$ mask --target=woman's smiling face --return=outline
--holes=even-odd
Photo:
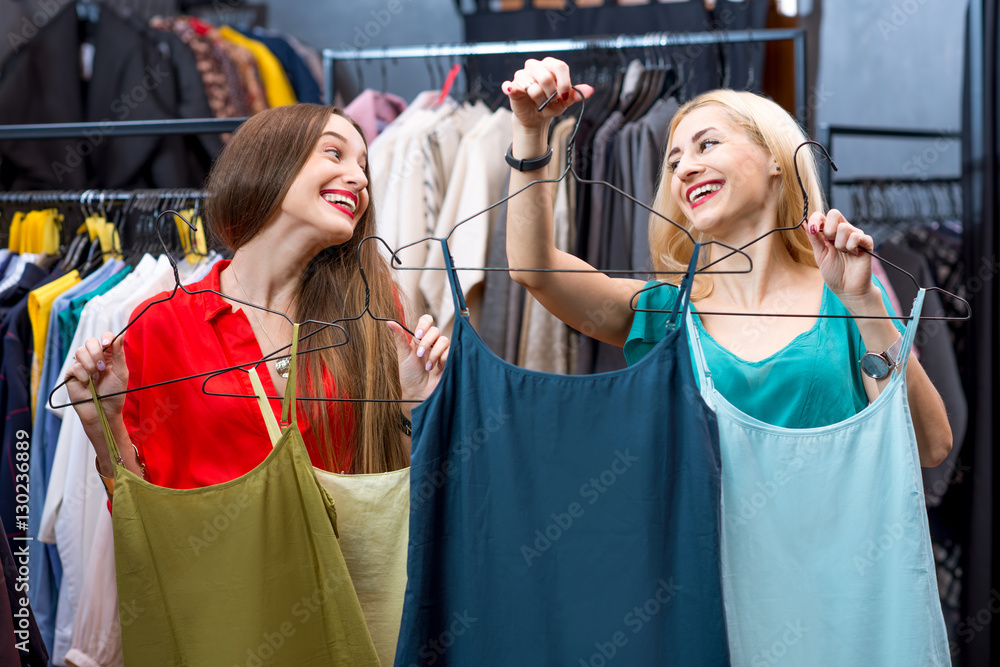
[[[369,205],[368,179],[366,175],[367,152],[364,140],[349,120],[337,115],[331,115],[319,140],[290,187],[281,205],[279,217],[290,218],[296,226],[307,225],[315,229],[320,247],[339,245],[350,239],[356,226]]]
[[[777,164],[768,151],[755,142],[742,128],[734,124],[722,107],[711,105],[694,109],[679,122],[674,131],[666,159],[671,178],[671,195],[697,230],[714,235],[726,235],[732,221],[752,216],[777,195],[775,187],[780,181]]]

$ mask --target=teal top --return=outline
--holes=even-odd
[[[691,311],[702,342],[705,357],[716,388],[730,403],[743,412],[765,423],[786,428],[813,428],[837,423],[863,410],[869,403],[863,384],[859,361],[866,350],[860,333],[853,319],[817,318],[815,324],[779,351],[760,361],[746,361],[720,345],[706,332],[693,304]],[[629,366],[641,359],[665,336],[667,313],[636,312],[624,351]],[[664,283],[663,287],[644,292],[639,297],[637,308],[664,310],[673,309],[678,292],[677,286]],[[840,299],[824,284],[819,315],[850,315]],[[880,288],[888,315],[896,315],[880,282],[873,275],[873,282]],[[905,333],[905,320],[892,320],[898,330]],[[748,326],[747,337],[759,336],[761,332]],[[652,280],[647,287],[660,283]]]
[[[93,290],[73,298],[67,308],[58,314],[59,328],[63,349],[68,350],[72,342],[84,308],[89,301],[98,296],[105,294],[122,281],[132,270],[131,266],[127,265],[108,278]]]

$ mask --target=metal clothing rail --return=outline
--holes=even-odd
[[[232,132],[244,122],[247,118],[203,118],[201,119],[180,119],[129,121],[111,121],[79,123],[0,125],[0,140],[67,138],[91,138],[109,136],[129,136],[218,133]]]
[[[692,33],[651,33],[643,35],[574,40],[568,39],[470,43],[443,45],[423,45],[361,49],[323,49],[326,103],[331,105],[335,92],[335,80],[334,65],[336,61],[447,57],[458,56],[498,55],[566,52],[593,50],[618,50],[626,48],[663,47],[678,47],[698,45],[752,43],[790,40],[794,42],[795,98],[795,114],[798,121],[805,127],[808,107],[806,101],[806,31],[802,29],[767,29],[763,30],[719,31]]]
[[[940,139],[948,141],[960,141],[962,134],[956,131],[941,131],[917,129],[876,128],[870,127],[835,125],[824,123],[820,125],[817,138],[827,149],[829,156],[834,160],[834,137],[839,136],[848,136],[911,139]],[[833,181],[832,170],[828,161],[822,173],[824,191],[831,196],[833,186],[850,185],[852,181],[841,180]],[[902,178],[885,177],[885,181],[900,181],[905,182],[909,179]],[[951,179],[945,178],[940,180],[957,180],[961,178],[960,174]],[[929,182],[935,179],[912,179]],[[857,179],[872,181],[874,178]]]
[[[0,192],[0,204],[63,203],[75,203],[91,206],[114,202],[153,200],[200,200],[210,196],[206,191],[194,189],[100,190],[91,190],[79,191],[49,190],[29,191],[8,191]]]

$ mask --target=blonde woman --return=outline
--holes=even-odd
[[[695,318],[717,389],[738,409],[764,422],[788,428],[809,428],[837,423],[867,407],[886,386],[905,322],[887,319],[850,319],[704,315]],[[699,241],[716,240],[738,248],[777,227],[797,226],[804,202],[795,176],[794,150],[807,139],[792,117],[772,102],[750,93],[719,90],[701,95],[682,106],[672,121],[654,208],[684,226]],[[850,224],[838,210],[826,211],[815,163],[808,149],[799,152],[799,169],[810,203],[808,220],[798,229],[771,234],[745,249],[754,262],[752,272],[699,276],[693,289],[692,306],[698,312],[888,316],[892,306],[871,271],[872,238]],[[629,364],[641,358],[665,335],[664,315],[634,312],[629,301],[644,286],[642,281],[612,278],[601,273],[547,273],[527,271],[510,274],[545,307],[570,326],[623,349]],[[534,180],[553,177],[543,160],[550,121],[594,90],[583,83],[574,90],[568,66],[557,59],[529,60],[503,87],[514,113],[511,157],[526,162],[511,170],[510,193]],[[581,259],[556,249],[553,243],[551,191],[538,185],[511,199],[508,210],[507,253],[512,268],[592,269]],[[951,450],[952,437],[942,399],[915,358],[909,358],[905,382],[922,466],[937,466]],[[692,245],[686,234],[657,216],[650,216],[650,242],[654,269],[681,272],[690,260]],[[676,300],[678,276],[663,274],[664,285],[644,292],[636,302],[640,309],[670,309]],[[736,255],[712,267],[719,271],[746,271],[746,259]],[[866,352],[884,353],[882,368],[864,370],[858,362]],[[703,249],[710,261],[723,256],[717,245]],[[555,92],[555,97],[541,112],[536,109]],[[607,317],[591,318],[596,311]]]

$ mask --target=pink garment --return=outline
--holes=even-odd
[[[407,103],[401,98],[390,93],[383,93],[370,89],[366,89],[351,102],[344,110],[347,115],[356,121],[363,129],[367,142],[371,143],[380,132],[401,113],[406,109]]]

